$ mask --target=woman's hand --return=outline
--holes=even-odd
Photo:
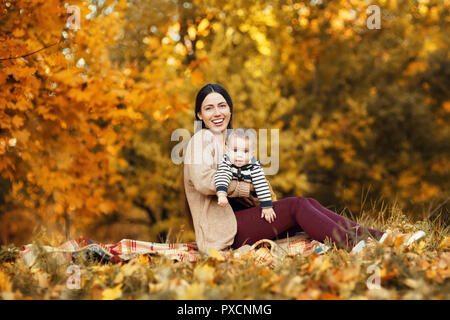
[[[274,212],[273,208],[262,208],[262,213],[261,218],[264,218],[267,222],[271,223],[275,220],[276,216],[275,211]]]
[[[251,183],[250,186],[250,192],[251,192],[255,191],[253,183]]]

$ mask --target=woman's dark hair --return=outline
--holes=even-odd
[[[213,92],[216,92],[222,95],[226,101],[230,109],[231,117],[230,115],[230,120],[228,124],[227,129],[232,129],[232,123],[233,105],[232,100],[229,94],[225,88],[218,84],[208,84],[200,89],[196,97],[195,112],[195,116],[196,120],[201,121],[202,125],[202,129],[206,127],[203,121],[198,118],[198,113],[201,113],[201,107],[203,102],[207,95]]]
[[[199,90],[196,97],[195,112],[195,116],[196,120],[201,121],[202,125],[202,129],[207,128],[202,120],[197,116],[201,111],[201,107],[204,100],[207,95],[213,92],[216,92],[222,95],[226,101],[230,109],[230,120],[228,124],[227,129],[232,129],[232,119],[233,105],[232,100],[229,94],[225,88],[218,84],[207,84]],[[194,230],[193,220],[189,205],[187,199],[184,186],[184,164],[183,162],[182,171],[182,195],[183,193],[185,211],[188,221],[190,227]],[[197,128],[193,131],[196,132]]]

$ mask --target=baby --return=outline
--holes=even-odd
[[[273,208],[271,193],[261,165],[254,155],[256,154],[256,144],[253,142],[249,135],[245,133],[243,129],[237,129],[231,131],[227,139],[224,153],[222,161],[219,166],[214,179],[216,186],[216,194],[218,198],[218,204],[223,207],[229,203],[227,198],[229,182],[233,179],[240,181],[245,181],[253,183],[254,187],[262,208],[262,217],[275,216]]]

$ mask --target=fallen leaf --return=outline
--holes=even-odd
[[[225,258],[217,249],[211,248],[209,253],[209,257],[212,258],[217,261],[225,261]]]
[[[214,278],[215,268],[212,267],[208,265],[203,265],[201,266],[197,266],[194,270],[194,277],[200,282],[212,282],[213,278]]]
[[[6,291],[8,292],[12,290],[12,284],[10,280],[10,277],[6,274],[0,270],[0,292],[2,291]]]
[[[138,259],[139,263],[145,265],[145,266],[149,266],[150,264],[150,257],[147,255],[139,255]]]
[[[439,245],[439,249],[448,250],[450,249],[450,236],[448,236],[444,238]]]
[[[321,300],[342,300],[342,299],[334,294],[328,293],[324,293],[320,295],[318,299]]]
[[[380,273],[381,280],[384,281],[389,280],[395,277],[399,274],[399,270],[398,269],[390,270],[386,269],[388,268],[381,268]]]
[[[197,300],[204,299],[205,285],[204,283],[196,283],[196,282],[191,284],[188,288],[181,293],[179,299],[186,300]]]
[[[122,296],[122,292],[121,287],[122,287],[122,283],[121,283],[116,286],[116,287],[103,290],[102,295],[102,300],[114,300],[119,298]]]

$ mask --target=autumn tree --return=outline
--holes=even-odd
[[[368,28],[367,19],[376,13],[368,11],[368,1],[211,1],[145,0],[70,2],[71,8],[80,10],[80,28],[73,28],[69,6],[58,1],[32,1],[18,0],[1,3],[0,91],[0,199],[2,227],[17,226],[18,216],[28,221],[71,225],[100,240],[127,236],[150,240],[164,240],[177,233],[185,222],[181,192],[181,167],[172,161],[171,152],[178,141],[171,141],[171,133],[178,128],[186,128],[193,134],[195,93],[207,82],[221,83],[230,93],[234,103],[234,127],[260,129],[280,129],[278,152],[280,167],[277,173],[268,177],[279,197],[310,196],[339,211],[347,207],[355,214],[364,209],[360,198],[367,196],[368,205],[379,198],[400,203],[407,211],[428,212],[430,217],[441,210],[448,210],[449,157],[448,31],[448,5],[439,1],[377,1],[370,4],[379,7],[380,28]],[[192,232],[182,239],[192,239]]]
[[[158,93],[161,89],[159,83],[149,78],[144,81],[136,81],[136,68],[131,62],[119,67],[111,62],[107,49],[119,39],[122,31],[121,11],[127,6],[127,2],[101,1],[89,5],[81,1],[71,1],[71,11],[68,5],[55,1],[28,1],[2,2],[0,9],[1,15],[0,34],[2,35],[0,81],[2,88],[0,95],[0,146],[3,204],[0,212],[3,228],[10,228],[18,217],[24,217],[24,221],[51,226],[63,225],[68,236],[69,227],[82,227],[103,214],[110,214],[117,210],[126,211],[133,203],[120,192],[121,169],[129,164],[120,155],[121,148],[130,144],[134,131],[142,125],[143,111],[156,110],[162,106],[167,107],[167,103]],[[71,19],[79,10],[78,25]],[[4,229],[2,242],[9,241],[6,237],[9,233]]]
[[[169,47],[166,66],[175,73],[166,74],[166,79],[177,76],[187,80],[180,94],[191,101],[183,116],[166,118],[164,122],[168,128],[186,127],[192,130],[194,100],[197,90],[207,82],[221,83],[229,90],[233,99],[235,126],[254,128],[280,129],[280,171],[269,178],[282,197],[295,195],[311,196],[339,210],[347,207],[357,214],[361,208],[361,198],[367,195],[367,205],[380,198],[397,201],[411,210],[422,211],[426,204],[438,209],[445,208],[448,197],[448,129],[448,91],[440,84],[449,82],[444,71],[449,60],[446,54],[445,19],[448,8],[439,2],[417,2],[399,1],[377,3],[380,9],[381,29],[368,29],[367,24],[368,14],[366,1],[300,2],[289,1],[257,2],[190,1],[176,2],[172,6],[149,4],[144,1],[134,1],[135,6],[129,9],[129,22],[135,32],[130,32],[128,41],[137,44],[138,50],[125,45],[124,50],[132,50],[140,65],[153,64],[146,56],[146,48]],[[168,163],[170,146],[174,146],[169,131],[157,146],[167,152],[160,154]],[[181,189],[174,190],[168,182],[164,188],[164,195],[176,198]],[[164,206],[164,201],[149,201],[155,209]],[[159,14],[174,17],[165,20],[149,18]],[[125,58],[133,53],[121,53]],[[182,207],[177,212],[182,215]]]

